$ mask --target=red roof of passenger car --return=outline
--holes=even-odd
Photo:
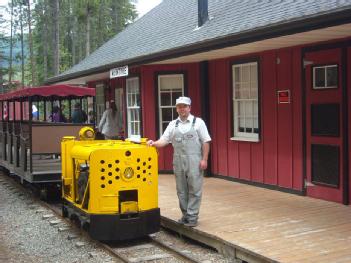
[[[77,97],[84,97],[95,96],[95,89],[91,88],[75,86],[65,85],[53,85],[51,86],[44,86],[28,88],[21,89],[6,93],[0,95],[0,101],[7,100],[15,100],[21,98],[29,99],[31,97],[56,97],[60,98]]]

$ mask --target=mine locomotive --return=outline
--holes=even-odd
[[[80,131],[78,140],[72,136],[64,137],[61,144],[62,174],[63,215],[79,223],[82,228],[86,229],[92,238],[105,241],[133,239],[147,235],[158,231],[160,224],[160,210],[158,206],[158,157],[155,148],[146,145],[146,140],[142,139],[139,143],[117,140],[95,140],[93,128],[85,127]]]

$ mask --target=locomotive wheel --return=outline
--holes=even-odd
[[[48,200],[48,189],[46,188],[41,188],[39,191],[39,197],[40,199],[45,201]]]
[[[63,204],[62,209],[62,216],[64,217],[68,217],[68,212],[66,208],[65,208]]]

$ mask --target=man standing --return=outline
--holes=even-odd
[[[211,140],[206,125],[203,120],[190,114],[191,108],[191,99],[187,97],[179,97],[176,101],[176,109],[179,116],[177,119],[170,122],[160,139],[156,141],[149,140],[147,144],[158,148],[163,147],[172,142],[174,150],[173,161],[173,167],[176,180],[177,193],[180,207],[183,217],[177,221],[180,223],[190,227],[195,227],[198,223],[198,216],[201,202],[203,179],[203,173],[208,164],[209,144]]]

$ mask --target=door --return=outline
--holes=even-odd
[[[322,51],[306,53],[304,60],[305,64],[309,64],[305,68],[306,84],[305,82],[306,92],[306,187],[307,195],[313,197],[336,202],[343,202],[343,164],[344,160],[343,151],[343,141],[342,82],[341,74],[342,70],[340,49],[331,49]]]

